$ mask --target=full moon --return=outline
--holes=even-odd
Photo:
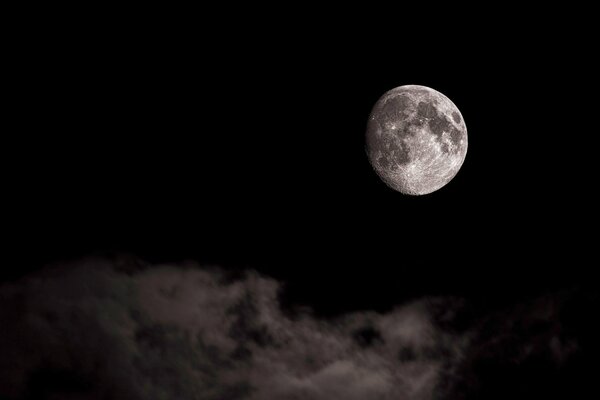
[[[391,90],[385,93],[375,104],[369,118],[366,135],[366,149],[370,162],[377,174],[390,188],[409,195],[422,195],[431,193],[445,186],[457,174],[465,159],[468,145],[466,125],[460,112],[451,100],[441,93],[428,87],[416,85],[406,85]]]

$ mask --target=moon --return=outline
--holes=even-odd
[[[383,94],[374,106],[369,118],[366,134],[366,150],[371,164],[378,176],[392,189],[408,195],[423,195],[431,193],[441,188],[450,182],[462,166],[467,152],[468,142],[466,125],[459,110],[451,100],[441,93],[428,87],[417,85],[405,85],[393,89]]]

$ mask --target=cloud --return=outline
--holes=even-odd
[[[282,311],[278,301],[280,283],[252,272],[234,280],[218,268],[201,268],[194,264],[135,267],[133,261],[89,259],[47,270],[0,287],[0,355],[0,395],[8,399],[48,398],[81,399],[125,398],[129,399],[276,400],[360,400],[461,398],[478,389],[478,367],[483,360],[503,359],[497,352],[513,345],[515,353],[511,357],[517,364],[536,354],[549,354],[552,364],[563,364],[578,350],[578,342],[563,335],[560,325],[542,325],[538,333],[520,342],[508,333],[519,326],[526,330],[533,321],[553,321],[562,303],[545,300],[518,310],[501,311],[501,317],[470,315],[467,323],[459,323],[467,308],[463,300],[451,298],[427,298],[401,305],[387,313],[357,312],[330,319],[320,319],[306,312],[291,316]]]

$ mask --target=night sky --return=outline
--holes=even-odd
[[[459,298],[471,304],[465,318],[480,321],[481,335],[502,318],[529,321],[528,307],[545,297],[566,307],[559,324],[572,335],[578,358],[564,370],[548,372],[542,360],[520,369],[508,361],[471,369],[466,382],[479,382],[475,392],[452,398],[508,398],[512,393],[491,390],[486,387],[515,387],[514,397],[544,393],[548,376],[558,382],[556,396],[568,387],[584,387],[597,344],[588,337],[596,329],[597,281],[592,279],[597,259],[597,95],[597,63],[587,25],[574,17],[572,27],[547,16],[508,13],[515,18],[496,22],[483,18],[461,31],[436,22],[416,30],[399,24],[384,32],[372,21],[366,24],[324,18],[314,22],[276,19],[266,23],[164,26],[156,22],[89,25],[87,20],[21,32],[14,54],[14,74],[4,77],[16,86],[8,111],[14,122],[4,128],[3,196],[5,200],[2,280],[8,285],[43,272],[42,268],[91,256],[111,260],[124,258],[137,265],[194,263],[219,268],[236,276],[250,270],[279,281],[284,289],[278,298],[285,310],[306,306],[323,319],[371,309],[383,313],[420,298]],[[371,107],[385,91],[408,83],[429,86],[448,96],[460,110],[468,128],[469,150],[461,170],[449,184],[430,195],[411,197],[392,191],[374,174],[365,152],[364,134]],[[495,360],[519,359],[486,349],[478,353]],[[491,377],[499,373],[507,378],[502,386]],[[524,332],[541,328],[521,323]]]

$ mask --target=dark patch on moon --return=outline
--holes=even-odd
[[[449,132],[452,126],[452,125],[444,115],[438,112],[435,117],[429,121],[429,126],[432,132],[437,136],[441,136],[444,131]]]
[[[406,164],[410,162],[409,151],[406,145],[403,146],[401,140],[403,132],[397,132],[395,137],[389,134],[384,134],[379,138],[374,128],[370,125],[367,137],[367,151],[374,156],[379,155],[376,160],[380,167],[387,169],[390,168],[393,170],[397,169],[397,166]],[[403,133],[407,133],[406,129]]]
[[[419,102],[417,108],[417,114],[425,118],[433,118],[437,113],[436,107],[431,103],[427,102]]]
[[[409,107],[411,102],[407,97],[398,95],[387,100],[383,105],[381,109],[381,114],[387,121],[394,122],[405,119],[406,115],[403,111]]]
[[[456,123],[460,123],[461,122],[461,118],[459,114],[456,112],[452,112],[452,117]]]
[[[449,151],[449,147],[447,143],[442,143],[441,146],[441,148],[444,153],[448,153]]]
[[[409,127],[412,126],[418,128],[420,128],[425,125],[427,120],[426,121],[425,117],[420,116],[417,114],[414,118],[409,121],[409,126],[408,124],[405,128],[406,133],[410,132],[409,131]]]
[[[410,162],[410,158],[407,149],[404,149],[395,143],[388,141],[389,145],[387,148],[381,148],[381,154],[378,158],[377,161],[380,167],[393,170],[397,169],[399,165],[404,165]]]
[[[378,145],[378,150],[380,150],[382,155],[378,160],[379,165],[383,168],[389,168],[392,170],[396,170],[399,165],[407,164],[410,160],[407,148],[403,148],[394,140],[389,140],[389,139],[383,142],[384,146]]]
[[[462,133],[458,129],[453,127],[450,133],[450,138],[453,143],[454,144],[458,147],[460,145],[460,141],[462,137]]]

